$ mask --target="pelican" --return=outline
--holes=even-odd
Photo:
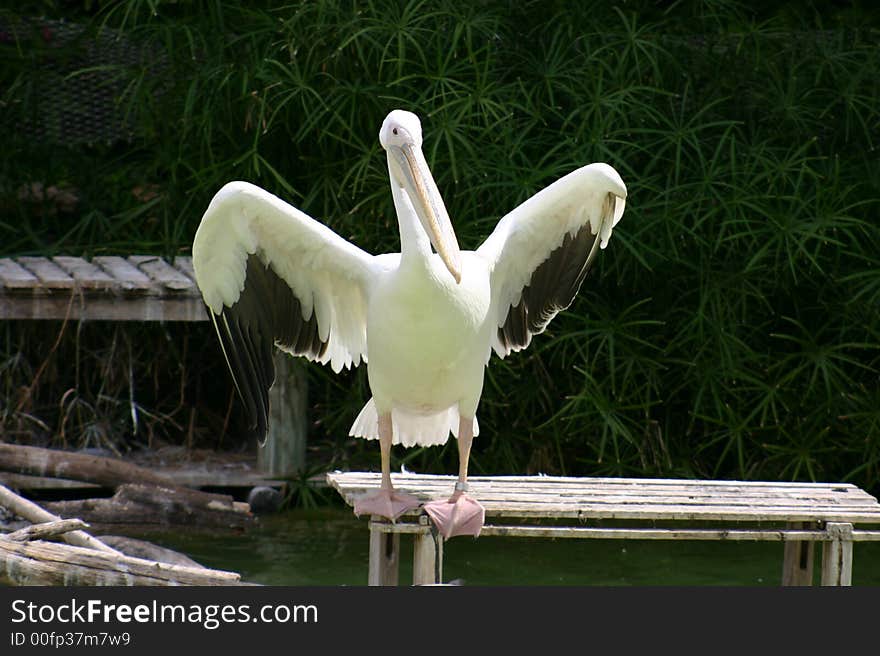
[[[379,442],[381,457],[381,487],[356,500],[353,512],[395,518],[423,504],[415,497],[394,490],[390,473],[391,446],[442,445],[452,433],[457,439],[460,471],[450,497],[424,503],[424,509],[443,536],[478,535],[484,521],[484,507],[467,493],[468,462],[473,438],[479,431],[476,415],[487,365],[493,351],[501,358],[527,347],[557,313],[571,305],[599,249],[604,249],[624,210],[627,190],[616,170],[602,162],[578,168],[539,192],[502,218],[494,231],[476,251],[461,251],[442,198],[422,152],[422,129],[416,114],[395,109],[383,121],[378,137],[385,153],[399,227],[400,253],[371,255],[335,234],[332,230],[267,191],[246,182],[229,182],[212,198],[195,235],[192,252],[196,279],[212,320],[234,383],[255,431],[265,440],[268,418],[268,391],[274,380],[273,347],[332,367],[334,373],[366,362],[372,396],[356,418],[349,434]]]

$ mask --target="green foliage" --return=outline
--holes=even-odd
[[[422,116],[425,150],[464,247],[476,247],[504,213],[556,178],[585,163],[604,160],[618,169],[630,189],[627,213],[575,304],[523,353],[490,365],[480,411],[481,433],[473,457],[473,471],[672,475],[853,480],[867,486],[880,485],[880,319],[880,229],[878,223],[880,84],[879,14],[867,5],[771,3],[757,13],[738,2],[626,3],[395,1],[331,1],[291,4],[145,1],[85,3],[72,19],[150,53],[148,58],[67,73],[67,80],[98,73],[118,90],[113,99],[132,135],[130,141],[71,145],[35,138],[19,127],[38,114],[49,63],[72,56],[35,38],[3,44],[3,129],[12,133],[0,163],[0,243],[6,253],[185,251],[211,195],[229,179],[247,179],[277,193],[373,253],[398,248],[386,167],[376,136],[383,116],[397,106]],[[316,431],[330,448],[327,462],[344,463],[367,447],[342,438],[368,392],[362,371],[337,377],[314,367],[311,373]],[[20,189],[35,184],[68,188],[79,199],[76,212],[54,211],[46,194],[22,202]],[[448,470],[456,460],[455,448],[401,452],[411,468]],[[51,16],[56,4],[43,2],[39,11]]]

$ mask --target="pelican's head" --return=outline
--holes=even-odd
[[[461,264],[460,249],[442,198],[421,150],[422,134],[420,121],[414,113],[394,109],[385,119],[380,130],[379,141],[388,154],[389,166],[394,183],[398,184],[408,196],[422,226],[426,232],[435,250],[457,282],[461,281]]]

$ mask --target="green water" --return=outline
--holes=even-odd
[[[783,550],[781,543],[551,539],[485,537],[477,539],[458,536],[445,544],[444,581],[459,579],[466,585],[613,585],[617,586],[660,585],[699,585],[744,586],[779,585]],[[237,571],[247,581],[269,585],[365,585],[367,576],[368,532],[365,519],[355,519],[350,510],[333,508],[316,511],[293,511],[261,518],[257,527],[241,535],[199,533],[190,530],[147,536],[152,541],[183,552],[208,567]],[[853,583],[857,585],[880,585],[880,543],[857,543],[854,548]],[[401,536],[401,583],[411,582],[412,537]],[[820,565],[817,561],[815,566],[817,577]]]

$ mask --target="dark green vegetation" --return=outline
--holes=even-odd
[[[878,124],[880,108],[880,19],[869,3],[771,3],[758,14],[735,2],[668,3],[320,2],[258,10],[263,3],[130,1],[126,3],[31,2],[16,15],[48,15],[86,26],[82,36],[56,47],[38,24],[11,31],[8,13],[0,45],[4,147],[0,161],[1,253],[187,252],[202,212],[215,191],[229,179],[246,179],[278,193],[372,253],[397,249],[397,232],[378,128],[387,110],[410,108],[423,117],[425,150],[464,247],[477,247],[501,215],[556,178],[587,162],[608,161],[630,187],[627,213],[577,299],[526,352],[491,363],[479,415],[482,431],[472,458],[473,473],[527,472],[846,480],[876,489],[880,480],[880,258]],[[193,328],[188,355],[181,353],[182,329],[124,328],[139,347],[137,357],[102,360],[118,332],[93,325],[77,371],[117,384],[110,391],[73,381],[73,357],[60,361],[24,406],[12,397],[47,354],[59,327],[45,329],[43,348],[29,326],[4,326],[4,426],[33,426],[39,417],[55,441],[71,388],[95,411],[78,425],[106,418],[96,409],[102,397],[118,444],[131,445],[129,380],[172,375],[181,385],[137,383],[134,390],[166,435],[186,434],[195,402],[194,433],[203,446],[238,443],[235,437],[220,438],[231,389],[207,328]],[[378,462],[373,449],[343,437],[368,394],[364,371],[339,376],[311,367],[316,469]],[[65,86],[83,80],[110,98],[115,136],[67,128],[64,120],[87,111]],[[456,449],[448,447],[396,454],[417,471],[453,471]],[[125,56],[82,57],[95,35],[125,49]],[[62,203],[50,185],[74,198]]]

